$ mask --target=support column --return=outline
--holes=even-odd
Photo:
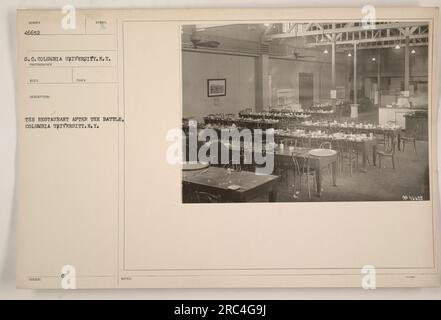
[[[409,90],[409,75],[410,77],[409,68],[409,56],[410,50],[409,46],[410,42],[409,36],[407,33],[405,40],[405,51],[404,64],[405,62],[404,71],[404,90],[407,91]]]
[[[336,72],[335,68],[336,62],[336,56],[335,58],[336,52],[335,34],[333,34],[332,37],[332,44],[331,53],[332,51],[331,60],[331,69],[332,85],[332,89],[335,93],[336,95]],[[335,108],[336,102],[336,97],[334,98],[332,98],[332,103]]]
[[[380,50],[382,49],[378,49],[377,62],[377,90],[378,98],[377,96],[378,106],[381,107],[381,89],[380,91],[381,85],[381,57]]]
[[[268,108],[270,105],[270,99],[269,76],[269,55],[263,54],[256,59],[256,75],[255,79],[256,83],[255,110],[257,112],[261,112],[264,108]]]
[[[354,43],[354,59],[353,57],[354,62],[353,67],[354,65],[354,78],[353,76],[354,84],[354,100],[352,105],[351,103],[351,118],[358,118],[358,113],[357,94],[357,45],[358,44]]]
[[[357,104],[357,45],[358,44],[354,43],[354,60],[353,58],[354,64],[353,63],[354,76],[353,78],[354,82],[354,104]]]

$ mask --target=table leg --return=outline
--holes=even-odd
[[[376,144],[372,146],[372,151],[373,161],[373,165],[376,166],[376,156],[377,146]]]
[[[332,164],[331,169],[332,167],[332,178],[333,186],[337,186],[337,170],[338,172],[337,158]]]
[[[363,172],[367,172],[367,153],[368,155],[367,151],[367,147],[365,143],[362,150],[362,156],[363,168]]]
[[[276,202],[277,200],[277,191],[275,187],[272,187],[274,188],[269,191],[269,195],[268,198],[269,202]]]
[[[321,185],[322,179],[321,174],[321,170],[320,166],[315,166],[316,185],[316,189],[318,197],[322,196],[321,195]]]
[[[397,137],[397,147],[398,151],[401,151],[401,146],[400,148],[401,142],[401,136],[398,132]]]

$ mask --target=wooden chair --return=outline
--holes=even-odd
[[[402,149],[400,149],[404,152],[405,151],[405,147],[407,143],[412,143],[414,147],[415,154],[417,154],[416,143],[416,139],[417,133],[419,130],[419,126],[417,123],[411,132],[408,130],[404,130],[404,134],[400,137],[400,141],[402,144]]]
[[[308,197],[311,198],[311,190],[310,179],[312,179],[313,188],[315,185],[316,178],[315,174],[315,170],[310,167],[310,158],[306,156],[304,157],[300,157],[293,155],[292,157],[294,172],[294,194],[296,197],[296,178],[300,179],[299,180],[299,192],[301,192],[302,186],[302,177],[306,177],[307,186],[308,190]]]
[[[378,135],[378,134],[376,135],[377,141],[377,145],[383,145],[386,147],[387,144],[391,142],[395,138],[394,135],[385,131],[382,134]],[[388,126],[389,125],[393,125],[396,124],[396,121],[387,121]]]
[[[274,171],[273,171],[275,175],[279,176],[279,182],[285,186],[287,188],[289,188],[289,170],[291,170],[292,166],[290,162],[286,160],[286,158],[285,157],[281,157],[275,156],[274,161]]]
[[[345,161],[349,162],[350,171],[350,175],[352,178],[354,165],[355,163],[355,167],[358,163],[358,150],[353,148],[353,144],[351,141],[347,140],[339,140],[338,143],[340,166],[340,172],[343,174]]]
[[[394,140],[386,142],[386,144],[384,150],[380,150],[376,152],[376,156],[378,157],[378,161],[379,169],[383,168],[382,167],[382,159],[385,158],[390,158],[392,163],[393,170],[395,170],[395,143]]]
[[[291,162],[286,160],[286,158],[280,158],[276,156],[275,161],[275,169],[276,174],[280,177],[281,182],[285,181],[285,185],[289,188],[290,179],[289,174],[289,173],[292,168],[292,164]],[[298,142],[297,139],[290,138],[287,138],[279,140],[279,145],[281,142],[288,151],[290,147],[297,147]],[[295,176],[294,175],[294,179],[295,181]],[[294,180],[293,184],[295,184]]]
[[[253,171],[256,169],[255,168],[252,161],[253,153],[252,155],[252,150],[251,148],[247,148],[242,145],[240,148],[240,170],[247,171]],[[245,163],[245,159],[247,159],[248,160],[247,163]],[[250,160],[251,158],[251,161],[248,161]]]
[[[327,141],[328,142],[324,142],[320,144],[319,148],[322,149],[332,149],[332,145],[331,142]]]

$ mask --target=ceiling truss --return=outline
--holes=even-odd
[[[408,36],[410,42],[409,46],[423,46],[428,45],[429,31],[428,23],[414,22],[380,22],[370,25],[364,25],[360,22],[352,22],[350,23],[288,23],[280,24],[276,29],[276,33],[267,34],[264,40],[268,41],[295,38],[303,38],[306,47],[331,46],[334,41],[339,51],[346,50],[356,44],[359,49],[387,48],[396,46],[397,44],[402,45]]]

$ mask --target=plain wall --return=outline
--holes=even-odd
[[[255,95],[256,87],[255,78],[256,74],[255,63],[256,58],[243,56],[183,51],[182,56],[182,93],[183,117],[201,120],[205,116],[212,113],[237,113],[246,108],[255,108]],[[277,89],[294,89],[294,100],[298,102],[299,92],[298,79],[301,72],[313,73],[314,89],[314,101],[318,102],[322,100],[330,99],[330,91],[332,87],[331,72],[331,64],[327,62],[319,62],[297,61],[274,59],[269,59],[269,74],[271,78],[271,102],[274,107],[277,103]],[[216,97],[207,97],[207,79],[222,79],[226,78],[226,96]],[[339,63],[336,66],[336,85],[349,87],[348,72],[345,64]]]
[[[254,108],[255,104],[255,58],[253,57],[219,54],[192,52],[183,51],[182,54],[182,91],[183,117],[194,118],[200,120],[205,116],[212,113],[237,113],[246,108]],[[226,96],[216,97],[208,97],[207,92],[207,79],[222,79],[226,78]]]
[[[256,85],[255,80],[256,74],[255,57],[183,51],[182,56],[183,94],[183,116],[196,118],[200,120],[209,113],[237,113],[246,108],[255,108]],[[277,106],[277,89],[294,89],[294,101],[298,103],[299,91],[299,72],[312,73],[314,84],[314,102],[330,100],[330,92],[332,88],[331,69],[330,61],[299,61],[269,58],[269,74],[271,78],[271,106]],[[404,47],[399,50],[392,49],[381,49],[381,71],[382,77],[396,78],[398,81],[402,81],[404,71]],[[377,57],[378,51],[374,50],[359,50],[358,55],[357,72],[358,76],[357,87],[362,88],[366,78],[373,78],[376,83],[377,63],[371,61],[372,57]],[[350,92],[353,88],[352,76],[353,70],[353,59],[345,54],[338,54],[336,68],[336,86],[344,86],[346,90],[346,99],[349,99]],[[428,72],[427,67],[427,47],[415,47],[416,54],[410,54],[410,81],[426,80]],[[207,96],[207,80],[216,78],[225,78],[227,83],[227,96],[214,98]],[[387,83],[383,80],[382,87]]]
[[[277,105],[277,90],[282,89],[294,89],[294,100],[298,103],[299,93],[299,73],[313,73],[314,90],[313,95],[315,102],[318,102],[330,99],[330,90],[332,89],[331,64],[327,62],[321,62],[315,61],[311,62],[305,61],[296,61],[277,59],[270,59],[270,72],[272,84],[272,104]],[[336,86],[348,86],[348,76],[346,67],[344,64],[338,63],[336,66]]]

